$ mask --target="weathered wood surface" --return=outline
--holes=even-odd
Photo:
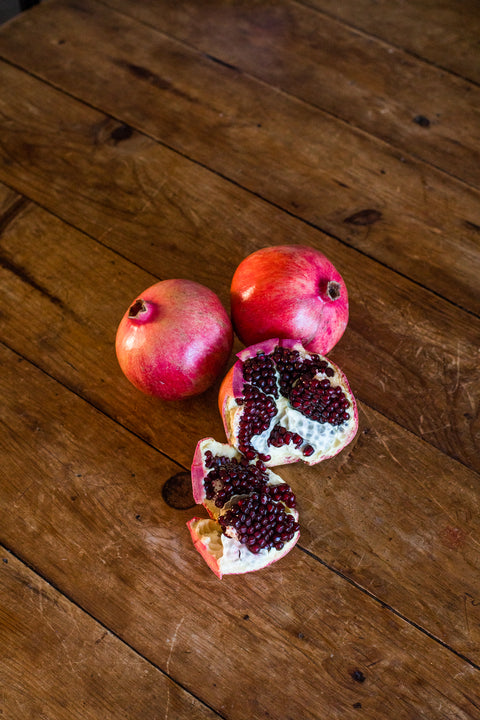
[[[17,559],[0,546],[0,639],[1,679],[0,716],[9,720],[37,720],[45,718],[60,720],[140,720],[170,717],[191,717],[206,720],[213,720],[219,716],[170,679],[167,675],[139,655]]]
[[[167,11],[158,14],[155,0],[134,4],[124,0],[100,0],[106,4],[140,20],[210,55],[331,113],[406,152],[417,156],[469,182],[479,185],[480,91],[476,85],[440,70],[391,45],[365,35],[305,4],[286,0],[267,4],[258,0],[243,0],[239,2],[199,4],[193,0],[183,0],[168,3]],[[149,58],[142,46],[142,62]],[[38,28],[39,42],[44,28]],[[41,42],[35,52],[41,53]]]
[[[300,544],[372,594],[480,665],[480,625],[478,577],[480,573],[479,477],[368,407],[363,405],[361,431],[356,443],[334,460],[314,468],[284,468],[279,471],[300,495],[304,533]],[[30,203],[25,205],[4,231],[0,256],[6,269],[0,276],[6,298],[0,340],[65,385],[180,464],[179,471],[189,468],[197,440],[203,436],[224,437],[216,402],[217,387],[196,400],[168,405],[140,395],[122,376],[113,356],[114,334],[125,294],[135,297],[135,286],[145,288],[154,278]],[[28,322],[18,327],[18,306],[28,310]],[[445,584],[438,587],[436,572],[431,568],[441,566]],[[108,305],[104,300],[108,287]]]
[[[11,32],[0,38],[0,54],[99,108],[181,152],[300,217],[465,308],[480,314],[478,243],[480,222],[480,191],[363,132],[359,132],[309,104],[285,94],[233,68],[223,66],[201,53],[140,23],[109,10],[93,0],[79,4],[62,1],[47,4],[41,25],[33,16],[30,25],[34,39],[29,49]],[[473,142],[466,152],[478,173],[480,90],[471,85],[472,98],[464,99],[471,121],[465,133]],[[442,157],[449,152],[437,137],[436,152]],[[128,8],[145,10],[148,5],[128,2]],[[430,84],[426,79],[421,95],[430,97]],[[150,15],[165,17],[152,2]],[[344,98],[343,86],[336,81],[346,108],[352,104]],[[425,129],[409,121],[417,133],[425,136]],[[264,59],[252,59],[253,64],[265,67]],[[465,124],[450,119],[449,128]],[[5,98],[11,100],[7,76]],[[25,103],[28,91],[26,87],[19,101]],[[458,157],[459,166],[465,167],[465,157]],[[12,77],[13,84],[24,83],[21,78]],[[274,34],[271,41],[283,48]],[[417,114],[413,100],[410,114]],[[129,93],[117,90],[128,85]],[[29,107],[13,110],[28,113]]]
[[[446,69],[480,83],[480,65],[478,61],[478,39],[480,32],[480,15],[477,0],[463,0],[459,2],[448,0],[344,0],[340,3],[335,0],[300,0],[303,4],[317,8],[343,20],[347,23],[370,33]]]
[[[478,155],[477,17],[470,4],[441,0],[435,14],[430,2],[292,2],[226,1],[43,0],[41,5],[0,29],[0,362],[0,664],[2,668],[0,716],[10,720],[86,718],[348,719],[465,720],[480,718],[480,487],[479,478],[480,282]],[[331,355],[346,371],[360,403],[360,431],[354,443],[336,458],[313,468],[289,466],[277,470],[297,492],[302,538],[290,555],[264,572],[217,581],[193,548],[184,522],[194,515],[188,472],[195,444],[201,436],[225,437],[216,406],[217,384],[200,398],[167,405],[141,395],[122,376],[113,351],[117,324],[131,299],[159,277],[189,276],[216,290],[227,308],[229,279],[240,259],[259,246],[287,242],[306,243],[324,250],[341,270],[350,292],[351,318],[346,334]]]
[[[210,573],[192,547],[185,524],[192,511],[171,509],[162,499],[162,486],[179,468],[20,357],[1,348],[3,444],[8,447],[0,510],[1,540],[76,603],[196,697],[217,709],[222,716],[235,718],[270,717],[281,718],[356,717],[359,702],[371,718],[385,718],[385,711],[397,718],[432,717],[440,707],[444,717],[470,718],[471,709],[480,704],[480,670],[457,656],[297,548],[281,563],[255,575],[233,577],[222,583]],[[275,679],[266,683],[265,668],[274,668]],[[456,677],[446,688],[445,677]]]
[[[138,132],[128,131],[123,141],[116,138],[126,131],[121,124],[43,84],[39,95],[37,80],[5,64],[0,67],[3,87],[10,89],[0,104],[6,119],[2,136],[0,178],[158,277],[189,276],[211,287],[228,304],[228,286],[236,266],[251,250],[273,242],[302,242],[320,247],[340,268],[350,289],[351,315],[349,330],[333,354],[347,373],[359,398],[473,468],[480,469],[476,388],[479,380],[480,320],[332,238],[301,222]],[[471,293],[477,293],[478,276],[471,279]],[[470,259],[461,254],[460,263],[467,271]],[[409,400],[406,404],[404,389],[408,388]],[[144,289],[143,281],[135,293]]]

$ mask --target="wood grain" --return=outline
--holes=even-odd
[[[480,67],[478,61],[478,38],[480,30],[480,17],[476,0],[463,0],[460,4],[454,0],[401,0],[342,0],[341,4],[334,0],[301,0],[303,4],[328,12],[344,21],[408,50],[412,53],[471,80],[480,83]]]
[[[333,355],[346,372],[359,398],[473,468],[480,468],[477,385],[479,370],[480,325],[478,319],[346,246],[139,133],[133,132],[119,143],[114,137],[124,126],[44,85],[40,94],[35,80],[17,70],[3,65],[3,81],[11,89],[13,100],[3,105],[3,114],[23,118],[23,128],[17,120],[12,131],[6,122],[2,137],[0,179],[104,243],[157,277],[191,277],[215,289],[227,307],[229,282],[238,263],[250,252],[264,244],[297,242],[319,247],[335,263],[350,288],[351,314],[349,329]],[[472,263],[462,256],[462,266],[472,271],[480,255],[472,245]],[[469,290],[476,295],[479,281],[476,275]],[[122,314],[133,297],[125,292]],[[22,94],[13,95],[20,83]],[[442,257],[451,257],[444,247]],[[43,122],[33,120],[39,114]]]
[[[478,551],[480,537],[478,476],[368,407],[363,405],[361,430],[356,442],[336,459],[312,468],[298,466],[278,470],[298,493],[302,517],[302,546],[385,603],[480,665],[480,618],[478,611],[480,561]],[[143,438],[173,461],[171,475],[189,468],[197,441],[204,436],[225,437],[216,405],[218,384],[203,396],[180,403],[160,403],[139,393],[122,376],[114,354],[114,335],[127,295],[132,298],[152,280],[146,273],[30,203],[11,224],[2,237],[1,258],[4,269],[0,276],[5,298],[0,339],[112,418]],[[443,581],[439,586],[435,569],[441,566]],[[18,322],[18,306],[22,307],[23,323]]]
[[[383,140],[444,170],[478,186],[480,182],[478,142],[480,138],[480,89],[474,85],[425,63],[399,48],[365,35],[337,20],[309,7],[290,0],[267,4],[261,0],[243,0],[233,3],[220,0],[200,5],[193,0],[167,3],[160,14],[156,0],[133,4],[127,0],[102,0],[105,4],[179,39],[210,55],[306,101]],[[478,48],[472,48],[472,57],[480,58]]]
[[[36,720],[46,718],[58,720],[135,720],[192,717],[211,720],[220,717],[184,690],[122,642],[17,559],[0,547],[0,632],[2,672],[2,691],[0,701],[0,716],[11,719]]]
[[[480,720],[480,411],[480,325],[478,16],[471,0],[342,1],[184,0],[46,0],[0,29],[0,501],[0,717],[10,720],[130,719],[317,720]],[[199,437],[225,437],[216,405],[219,380],[206,394],[181,403],[161,403],[138,392],[122,375],[113,350],[117,324],[134,296],[159,278],[187,276],[213,288],[228,309],[230,278],[241,259],[258,247],[279,243],[303,243],[324,251],[343,274],[350,293],[350,325],[331,355],[345,371],[359,402],[360,427],[356,439],[335,458],[310,468],[300,464],[276,468],[296,493],[301,525],[301,540],[287,557],[260,572],[217,580],[193,546],[185,522],[205,509],[194,507],[189,467]]]
[[[297,549],[266,572],[217,580],[192,548],[184,522],[190,511],[174,511],[163,503],[160,488],[173,471],[172,463],[20,357],[2,347],[0,359],[5,370],[0,377],[2,396],[2,445],[7,450],[0,508],[1,540],[75,602],[195,696],[228,718],[357,718],[359,702],[372,718],[384,718],[386,713],[399,718],[449,716],[467,720],[480,702],[478,670]],[[267,667],[274,667],[279,683],[264,683],[259,693],[258,679]],[[444,677],[456,677],[446,688]]]
[[[280,92],[234,68],[226,67],[177,41],[90,0],[80,6],[63,0],[40,7],[27,26],[35,39],[27,53],[11,32],[0,34],[0,52],[6,57],[134,128],[140,130],[312,224],[476,314],[480,314],[478,235],[480,226],[480,192],[396,148],[390,146],[293,97]],[[45,98],[31,97],[39,92],[37,83],[4,66],[2,78],[9,101],[4,113],[25,118],[26,146],[16,127],[14,151],[5,137],[6,152],[14,153],[17,167],[31,141],[31,107],[42,108],[43,119],[57,116],[53,92],[45,87]],[[471,101],[473,129],[465,133],[472,137],[478,132],[478,103]],[[19,85],[23,88],[19,101],[28,107],[10,107],[10,95]],[[91,141],[100,143],[101,119],[99,127],[90,131]],[[61,128],[59,140],[67,131],[68,121]],[[425,133],[425,128],[416,125],[415,132]],[[67,98],[58,94],[58,101],[64,104]],[[129,208],[132,196],[122,200]]]

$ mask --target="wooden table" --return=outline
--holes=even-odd
[[[480,718],[480,462],[479,441],[480,253],[480,11],[475,0],[236,0],[46,0],[0,29],[1,476],[0,481],[0,717],[4,720],[176,719],[281,720]],[[351,315],[346,333],[330,355],[345,370],[360,404],[360,428],[355,442],[334,459],[312,467],[286,466],[277,471],[297,491],[302,537],[292,553],[264,571],[217,580],[193,547],[185,523],[197,512],[188,489],[190,464],[197,440],[207,435],[225,440],[216,402],[219,383],[195,400],[166,404],[143,395],[124,379],[114,355],[116,325],[133,298],[157,279],[186,276],[214,289],[228,309],[230,280],[238,262],[259,246],[300,242],[323,250],[339,269],[349,288]]]

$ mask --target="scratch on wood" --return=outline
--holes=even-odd
[[[388,454],[392,459],[395,463],[396,463],[401,467],[402,467],[402,463],[396,458],[389,448],[385,440],[384,440],[380,434],[378,434],[378,438],[379,440],[385,448]],[[366,409],[365,406],[363,409],[368,418],[369,413]],[[370,420],[370,417],[369,420],[370,424],[372,424]]]
[[[170,664],[173,652],[176,642],[179,630],[182,625],[184,621],[185,617],[182,617],[178,623],[176,627],[172,639],[168,642],[170,642],[170,648],[167,660],[166,667],[166,673],[169,677],[170,673]],[[170,682],[167,685],[167,695],[165,713],[165,720],[167,720],[169,712],[170,694]]]
[[[460,344],[458,340],[457,342],[457,346],[456,367],[456,377],[454,386],[452,389],[452,393],[455,393],[458,389],[460,381]]]
[[[468,614],[467,605],[467,597],[464,593],[464,606],[465,626],[467,634],[471,633],[470,632],[470,627]]]

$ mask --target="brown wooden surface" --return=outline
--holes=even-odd
[[[480,51],[474,32],[479,22],[474,3],[432,2],[223,1],[48,0],[0,28],[0,394],[0,647],[2,720],[93,718],[273,718],[283,720],[346,718],[450,720],[480,718],[480,481],[479,425],[480,335],[479,94],[476,74]],[[217,580],[193,548],[185,524],[197,511],[188,492],[188,471],[197,440],[204,436],[225,437],[216,407],[218,384],[199,398],[167,405],[141,395],[122,376],[113,351],[116,326],[131,299],[158,278],[191,277],[215,289],[228,309],[228,286],[237,263],[256,247],[283,242],[307,243],[324,251],[343,274],[350,292],[351,320],[332,357],[345,369],[360,403],[360,431],[354,443],[336,458],[312,468],[290,466],[277,470],[296,490],[301,520],[300,544],[282,561],[260,573]],[[179,508],[168,497],[165,484],[187,488]]]

